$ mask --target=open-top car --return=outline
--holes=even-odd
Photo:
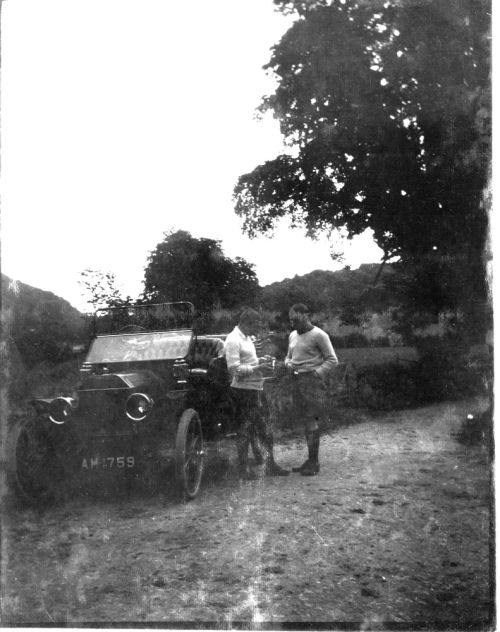
[[[35,415],[14,426],[8,436],[6,454],[8,478],[18,496],[31,503],[43,501],[52,496],[59,485],[75,475],[85,478],[104,476],[110,472],[127,477],[131,481],[152,465],[158,472],[172,468],[177,490],[187,499],[194,498],[199,491],[204,464],[204,438],[215,439],[230,432],[232,415],[228,378],[222,354],[224,336],[197,336],[193,329],[194,307],[189,303],[165,303],[156,305],[113,308],[99,312],[96,319],[97,329],[80,372],[81,378],[77,391],[70,396],[33,400]]]

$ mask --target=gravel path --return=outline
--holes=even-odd
[[[491,621],[491,519],[490,466],[486,449],[461,446],[452,436],[468,408],[461,403],[439,405],[367,418],[323,438],[321,448],[321,474],[316,477],[265,478],[254,482],[239,482],[227,458],[234,460],[234,445],[221,445],[217,455],[211,454],[209,478],[195,502],[179,504],[168,494],[135,491],[130,498],[77,498],[42,511],[11,509],[2,522],[2,623],[7,624],[158,623],[166,627],[189,624],[226,627],[241,624],[257,627],[289,623],[360,624],[366,629],[393,624],[463,629],[471,625],[484,630]],[[289,439],[277,445],[277,461],[288,468],[304,460],[303,440]]]

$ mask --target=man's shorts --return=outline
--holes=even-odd
[[[292,398],[298,414],[305,419],[323,419],[327,414],[327,387],[324,381],[314,372],[302,372],[304,373],[293,374],[292,385]]]

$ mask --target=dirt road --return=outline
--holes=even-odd
[[[265,478],[254,482],[239,482],[232,467],[223,467],[228,454],[234,460],[233,446],[222,446],[217,458],[210,456],[212,476],[194,502],[179,505],[170,494],[133,492],[131,498],[98,499],[78,498],[40,512],[16,509],[4,516],[2,539],[2,623],[7,624],[156,623],[166,627],[191,623],[208,627],[259,626],[288,623],[359,624],[368,629],[396,621],[411,627],[426,623],[460,629],[470,625],[485,628],[491,614],[490,571],[490,466],[485,448],[461,446],[451,435],[468,409],[465,403],[447,404],[365,418],[322,439],[320,476],[314,477]],[[304,454],[302,439],[288,439],[277,446],[277,461],[289,467],[302,461]]]

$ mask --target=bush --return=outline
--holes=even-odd
[[[344,336],[330,335],[330,339],[334,348],[356,348],[379,347],[391,347],[389,336],[382,336],[378,338],[370,339],[367,336],[360,332],[353,332]]]
[[[388,410],[408,407],[415,404],[418,400],[418,365],[409,366],[396,361],[384,364],[374,365],[359,368],[356,374],[356,384],[349,398],[349,406],[364,407],[374,410]]]
[[[490,406],[487,410],[477,414],[470,413],[465,416],[459,429],[455,436],[458,441],[464,445],[470,446],[477,445],[483,445],[488,448],[491,456],[493,458],[494,437],[493,428],[494,424],[493,413],[493,408]]]
[[[417,346],[420,355],[418,381],[420,400],[424,402],[437,401],[477,395],[485,391],[485,383],[483,371],[469,362],[468,351],[460,339],[454,336],[445,336],[444,338],[436,337],[425,338],[418,341]]]
[[[77,356],[74,358],[62,363],[53,363],[49,361],[45,361],[39,364],[31,370],[28,374],[29,391],[32,397],[45,397],[66,396],[70,395],[77,387],[80,377],[79,369],[82,358]]]
[[[370,341],[362,334],[357,332],[353,332],[345,336],[340,336],[330,335],[330,339],[334,348],[343,348],[362,347],[366,347],[370,346]]]
[[[487,393],[488,376],[491,372],[488,367],[470,362],[467,349],[458,340],[451,338],[428,338],[421,341],[419,347],[419,361],[414,364],[395,362],[357,367],[355,384],[349,392],[348,405],[355,407],[364,407],[375,410],[388,410],[452,399],[474,396]]]

